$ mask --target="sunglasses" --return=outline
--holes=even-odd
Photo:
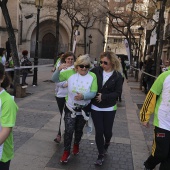
[[[85,68],[84,67],[86,68],[90,68],[90,65],[77,65],[81,68]]]
[[[104,62],[104,65],[108,65],[108,62],[104,61],[100,61],[100,64],[103,64]]]

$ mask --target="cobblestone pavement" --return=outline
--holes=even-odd
[[[118,108],[113,128],[113,136],[109,150],[109,152],[105,159],[104,165],[101,167],[94,166],[94,162],[97,157],[97,149],[95,143],[94,131],[90,137],[84,135],[80,146],[80,153],[76,156],[71,155],[70,161],[66,164],[61,164],[59,160],[63,152],[63,142],[58,146],[53,140],[56,135],[59,123],[60,114],[54,96],[54,83],[50,82],[51,76],[51,71],[52,67],[41,67],[38,71],[38,87],[32,87],[32,77],[28,77],[27,81],[29,84],[27,90],[27,97],[23,98],[17,98],[15,99],[19,107],[19,111],[17,117],[16,127],[14,129],[15,156],[11,163],[11,170],[99,170],[143,170],[143,163],[148,156],[151,148],[153,129],[153,125],[148,129],[146,129],[139,124],[139,111],[145,98],[145,94],[139,89],[139,82],[134,81],[134,77],[129,77],[129,84],[125,81],[123,89],[122,102],[118,102]]]

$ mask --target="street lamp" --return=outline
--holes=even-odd
[[[111,51],[111,50],[110,46],[107,46],[107,50],[110,51]]]
[[[89,43],[87,43],[87,45],[89,48],[88,52],[90,55],[90,46],[93,42],[92,41],[92,35],[91,34],[87,37],[89,37]]]
[[[104,40],[103,40],[103,51],[105,48],[106,41]]]
[[[137,66],[138,68],[139,57],[141,44],[141,37],[143,33],[144,28],[141,26],[138,28],[139,36],[140,36],[139,39],[139,44],[138,48],[139,46],[138,53]]]
[[[39,23],[40,9],[42,8],[43,4],[43,0],[35,0],[35,5],[37,9],[37,20],[36,35],[36,43],[35,50],[34,63],[34,67],[35,65],[34,69],[33,82],[33,86],[37,86],[37,70],[38,70],[36,66],[38,65],[38,52],[39,38]]]
[[[74,35],[73,39],[74,39],[73,43],[73,47],[72,52],[74,53],[76,48],[77,38],[78,34],[79,36],[80,34],[78,30],[79,27],[79,23],[77,21],[74,23],[73,30]]]
[[[139,41],[138,48],[137,61],[137,65],[136,63],[137,70],[139,66],[139,58],[141,43],[141,39],[143,32],[144,29],[141,25],[138,29],[139,35]],[[137,71],[136,69],[135,74],[136,81],[138,81],[138,70]]]

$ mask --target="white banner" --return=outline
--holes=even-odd
[[[124,40],[126,51],[128,56],[129,64],[130,62],[130,52],[129,45],[127,39]]]
[[[73,47],[72,52],[74,53],[75,52],[77,40],[78,30],[76,30],[74,36]]]

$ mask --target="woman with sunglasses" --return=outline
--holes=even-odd
[[[100,57],[100,66],[92,69],[91,71],[95,73],[97,77],[98,89],[98,91],[96,97],[92,99],[92,104],[91,108],[92,108],[91,114],[93,121],[95,129],[95,138],[97,147],[99,154],[97,160],[95,161],[95,165],[102,165],[104,160],[104,154],[106,154],[109,146],[112,135],[112,129],[115,116],[117,107],[116,102],[117,99],[121,93],[122,89],[122,82],[121,67],[120,62],[117,56],[112,52],[103,52]]]
[[[57,68],[53,75],[51,79],[55,82],[59,82],[66,81],[68,82],[68,94],[66,98],[66,105],[64,109],[65,114],[64,118],[65,124],[64,145],[64,152],[60,160],[60,162],[64,163],[68,163],[67,162],[70,156],[71,145],[73,136],[73,132],[75,134],[73,150],[72,153],[76,156],[79,152],[79,144],[81,140],[81,138],[83,134],[83,129],[86,122],[84,118],[82,113],[84,112],[86,113],[90,111],[90,104],[92,97],[93,99],[96,94],[97,90],[97,82],[96,75],[93,73],[89,71],[91,64],[90,59],[88,55],[81,55],[83,56],[79,56],[74,64],[75,69],[68,70],[61,72],[62,68],[63,70],[63,65],[60,65],[58,69]]]
[[[56,83],[55,82],[56,86],[55,91],[56,99],[58,106],[61,116],[62,116],[63,109],[65,104],[65,98],[67,94],[67,88],[68,84],[67,86],[67,81],[65,81]],[[61,72],[67,70],[74,68],[74,64],[75,58],[74,54],[72,52],[68,52],[62,55],[64,56],[61,57],[60,64],[57,66],[55,67],[58,68],[62,63],[62,68]],[[61,132],[60,128],[61,124],[61,119],[60,117],[60,121],[58,133],[55,139],[53,140],[57,143],[60,143],[61,139]]]
[[[10,94],[7,93],[5,89],[10,86],[10,82],[8,76],[6,75],[4,66],[1,62],[0,65],[0,170],[9,170],[10,164],[10,162],[14,155],[14,151],[13,136],[12,128],[15,126],[16,116],[17,110],[18,112],[18,107],[15,102],[13,98]]]

